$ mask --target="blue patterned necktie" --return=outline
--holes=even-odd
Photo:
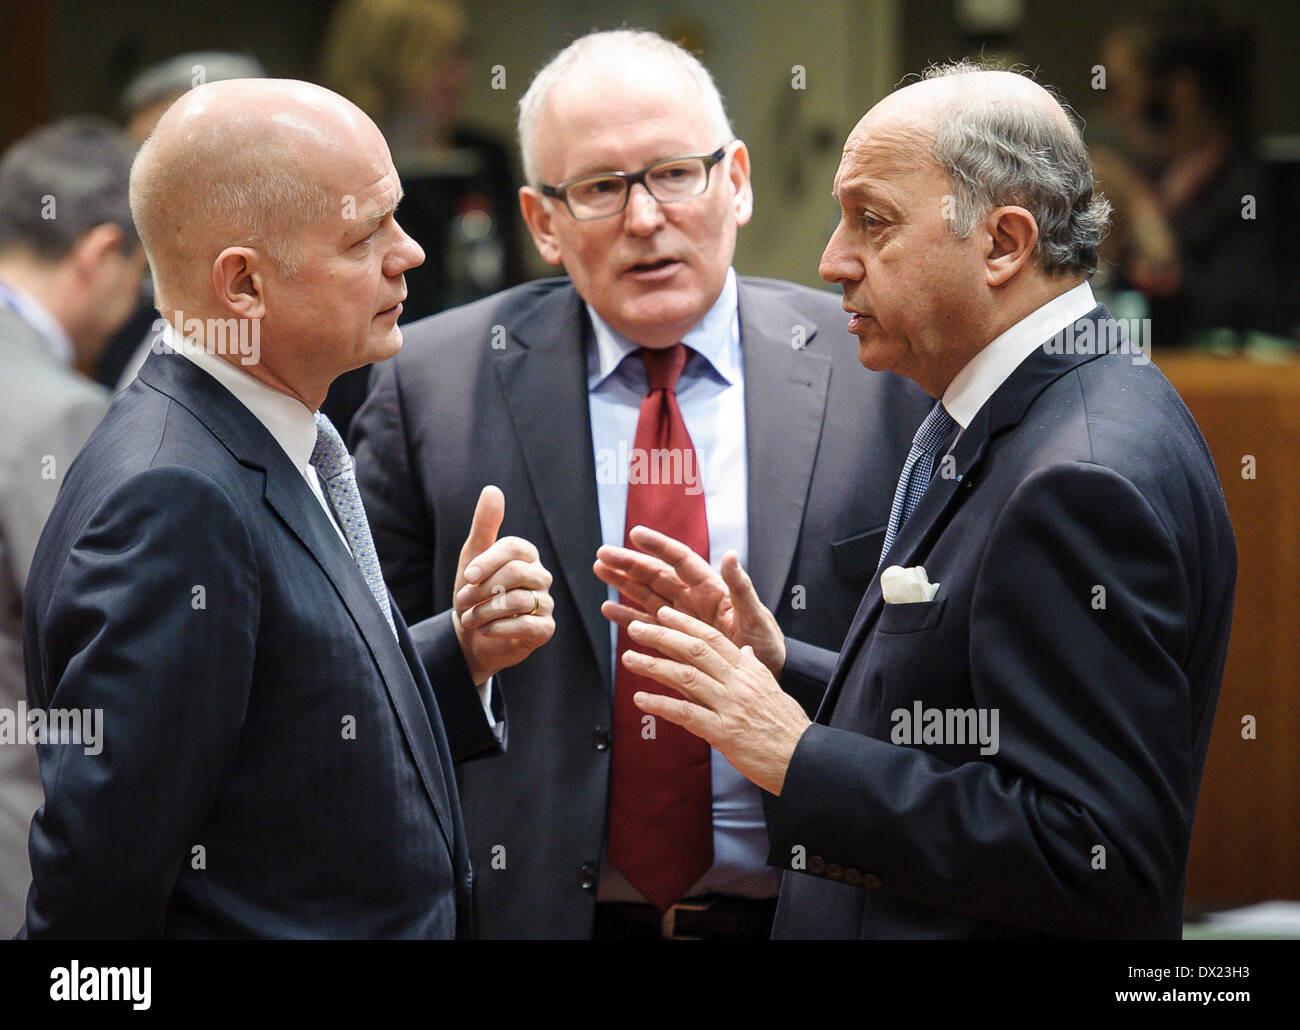
[[[388,595],[353,471],[352,460],[339,433],[325,414],[317,412],[315,416],[317,428],[317,440],[310,461],[332,506],[356,563],[395,636],[396,632]]]
[[[957,424],[939,401],[917,430],[897,487],[892,506],[884,544],[881,551],[880,566],[884,563],[885,557],[902,527],[914,511],[931,480],[935,458]]]

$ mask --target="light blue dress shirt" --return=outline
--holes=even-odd
[[[735,272],[730,269],[721,294],[702,320],[680,341],[693,351],[682,372],[676,391],[678,404],[697,455],[696,471],[705,496],[711,563],[717,569],[726,550],[735,550],[743,563],[747,563],[747,464],[743,373]],[[636,355],[639,346],[621,337],[587,305],[594,332],[587,349],[589,404],[597,477],[597,494],[603,543],[622,546],[625,542],[628,462],[647,385],[645,366]],[[778,889],[777,874],[767,866],[768,840],[760,792],[715,750],[712,755],[714,865],[687,896],[713,891],[751,897],[772,897]],[[645,901],[609,860],[604,861],[598,892],[600,901]],[[617,628],[611,623],[610,662],[613,671],[617,657]],[[687,486],[694,482],[687,469]]]

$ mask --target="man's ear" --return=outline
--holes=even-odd
[[[257,250],[247,247],[228,247],[217,256],[212,267],[212,285],[218,306],[227,310],[237,317],[259,319],[263,317],[266,309],[264,289],[263,257]]]
[[[737,141],[729,158],[725,159],[725,166],[734,191],[733,205],[737,226],[743,226],[751,219],[753,208],[753,195],[750,174],[750,162],[747,148],[742,141]]]
[[[988,239],[988,247],[985,260],[987,284],[991,286],[1001,286],[1007,283],[1030,261],[1038,239],[1038,227],[1032,214],[1022,207],[1008,206],[993,209],[982,224]]]
[[[91,228],[75,242],[72,251],[73,264],[79,278],[88,282],[98,279],[104,270],[109,267],[107,259],[115,255],[121,254],[124,242],[124,233],[120,226],[110,223],[102,223]]]
[[[561,248],[554,232],[552,205],[534,187],[524,186],[519,189],[519,196],[521,211],[539,254],[549,264],[558,266],[562,264]]]

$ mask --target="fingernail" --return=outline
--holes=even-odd
[[[482,571],[477,565],[469,565],[465,571],[465,578],[471,583],[477,583],[482,577]]]

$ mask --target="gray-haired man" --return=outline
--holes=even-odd
[[[767,936],[778,882],[768,864],[762,795],[719,755],[666,725],[642,724],[615,658],[625,646],[600,613],[612,597],[591,571],[600,544],[622,544],[637,520],[671,531],[689,524],[698,553],[716,563],[731,549],[748,561],[761,594],[789,631],[832,647],[841,638],[880,551],[890,494],[926,400],[909,383],[858,368],[836,297],[787,283],[738,277],[731,267],[737,232],[751,217],[750,157],[732,131],[710,74],[691,55],[653,34],[623,31],[584,36],[540,71],[521,103],[519,129],[528,184],[520,192],[522,211],[541,255],[569,277],[528,284],[406,328],[407,347],[391,366],[376,369],[370,398],[354,426],[359,478],[386,578],[404,610],[417,619],[479,600],[472,591],[453,599],[454,526],[485,482],[499,483],[512,498],[506,525],[535,541],[555,577],[556,635],[552,643],[500,677],[510,711],[510,752],[504,759],[463,768],[460,784],[477,878],[476,926],[493,937]]]

